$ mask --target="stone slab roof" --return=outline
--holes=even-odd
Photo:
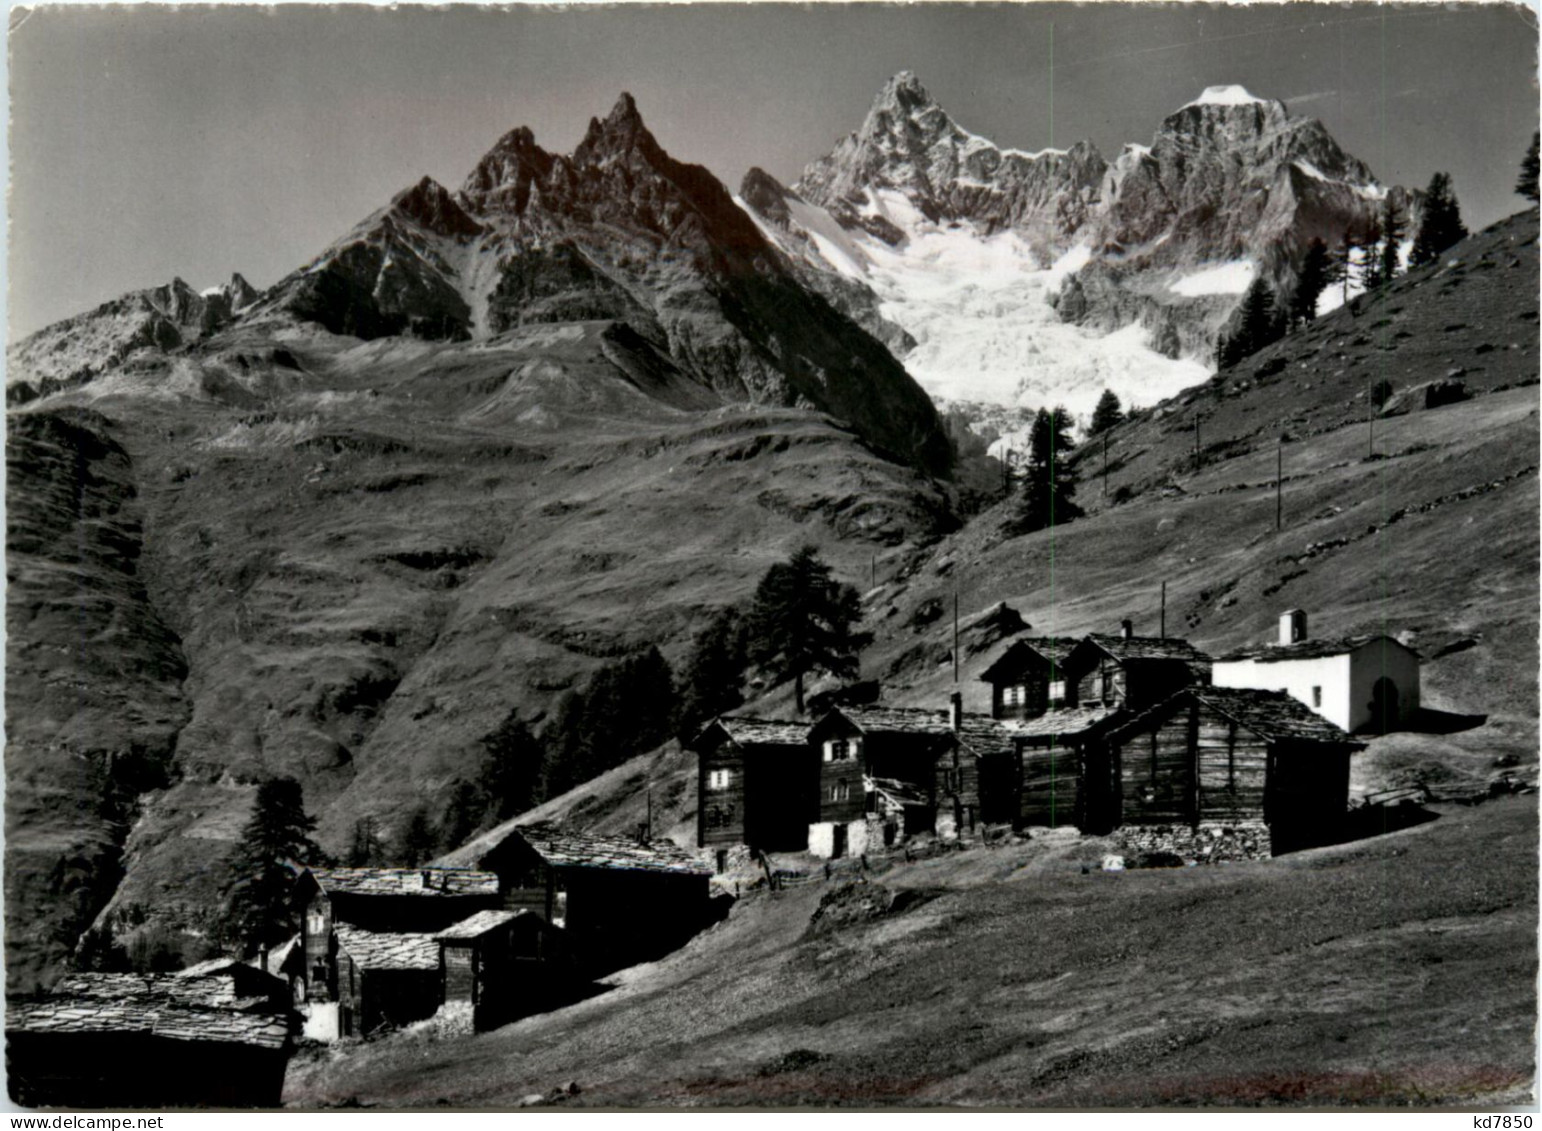
[[[506,910],[484,910],[438,933],[433,937],[440,941],[472,941],[497,928],[505,925],[522,916],[528,916],[539,919],[534,912],[527,910],[512,911]]]
[[[1284,691],[1207,687],[1188,687],[1168,699],[1129,719],[1117,728],[1120,735],[1138,731],[1146,721],[1168,717],[1174,704],[1191,696],[1269,742],[1291,741],[1363,749],[1364,745],[1334,724],[1311,710]]]
[[[1122,663],[1133,660],[1165,660],[1208,664],[1212,659],[1184,639],[1160,637],[1155,638],[1134,636],[1127,638],[1117,634],[1089,634],[1085,640]]]
[[[1332,638],[1310,639],[1289,645],[1272,644],[1243,648],[1219,657],[1220,663],[1248,660],[1265,663],[1321,658],[1352,653],[1367,645],[1382,641],[1418,656],[1417,652],[1391,637],[1379,633]]]
[[[1100,706],[1090,706],[1051,710],[1040,716],[1022,721],[1015,732],[1020,736],[1031,739],[1056,738],[1072,739],[1077,738],[1107,723],[1123,713],[1120,709]]]
[[[348,924],[336,923],[335,928],[340,946],[359,967],[366,970],[422,970],[437,969],[439,965],[439,950],[435,935],[431,933],[391,932],[377,932],[364,930]]]
[[[6,1028],[8,1032],[47,1033],[137,1033],[181,1040],[248,1044],[260,1048],[281,1049],[289,1042],[290,1026],[287,1016],[271,1012],[254,1011],[266,1005],[266,998],[242,999],[232,993],[233,979],[204,976],[181,978],[179,974],[74,974],[61,979],[47,996],[7,1001]]]
[[[870,707],[839,707],[839,712],[865,734],[897,734],[925,736],[945,740],[954,734],[948,709]],[[1014,720],[998,720],[988,715],[967,713],[960,719],[959,736],[961,744],[977,754],[1012,749],[1012,736],[1020,725]]]
[[[351,895],[444,897],[498,894],[498,879],[494,873],[460,868],[312,868],[308,871],[327,894],[343,893]]]
[[[984,682],[992,682],[1021,667],[1029,657],[1027,653],[1035,653],[1044,660],[1058,667],[1071,652],[1079,641],[1074,638],[1046,637],[1022,637],[1015,640],[978,678]]]
[[[1356,741],[1347,733],[1285,692],[1250,689],[1205,687],[1189,689],[1190,694],[1268,741],[1308,741],[1334,745],[1347,745],[1363,750],[1364,744]]]
[[[766,720],[743,716],[733,716],[723,715],[715,721],[740,745],[781,745],[807,747],[809,724],[777,720]]]
[[[616,870],[689,875],[712,875],[713,869],[689,851],[664,842],[655,842],[645,845],[626,837],[572,831],[552,823],[543,822],[515,827],[511,833],[519,836],[552,867],[600,868]]]

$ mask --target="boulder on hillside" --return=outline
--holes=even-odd
[[[1426,409],[1432,409],[1467,400],[1470,396],[1463,381],[1454,379],[1444,379],[1422,383],[1393,394],[1381,408],[1381,416],[1393,416]]]
[[[963,630],[971,636],[966,645],[966,651],[972,655],[985,651],[1003,639],[1027,631],[1031,626],[1016,609],[1004,602],[1000,602],[965,625]]]

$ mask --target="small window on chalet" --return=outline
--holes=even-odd
[[[731,771],[727,769],[716,769],[709,771],[708,788],[714,790],[720,790],[728,788],[731,780]]]
[[[1008,706],[1020,706],[1026,702],[1026,685],[1006,686],[1003,691],[1003,705]]]
[[[1315,685],[1312,688],[1312,706],[1315,708],[1321,708],[1322,704],[1322,687]]]
[[[1051,681],[1049,685],[1049,697],[1052,702],[1063,702],[1066,697],[1066,682],[1062,679]]]
[[[825,761],[830,762],[847,760],[851,759],[853,743],[848,739],[836,739],[825,743]]]
[[[719,849],[716,853],[716,870],[719,875],[727,870],[728,864],[728,853],[726,849]]]
[[[830,795],[832,801],[844,801],[849,800],[850,794],[850,790],[849,783],[844,779],[842,779],[831,786]]]

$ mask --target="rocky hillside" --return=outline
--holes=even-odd
[[[7,901],[8,955],[13,990],[56,973],[93,919],[127,943],[159,931],[193,954],[210,939],[231,853],[259,781],[277,773],[298,777],[327,847],[340,852],[356,819],[372,815],[389,837],[419,802],[436,816],[456,783],[480,772],[487,738],[514,714],[538,727],[554,700],[602,667],[653,643],[673,662],[718,606],[744,598],[769,564],[810,540],[849,578],[873,558],[956,526],[946,473],[952,453],[931,403],[884,347],[808,288],[713,178],[664,154],[626,96],[569,156],[545,153],[524,129],[505,136],[455,193],[423,180],[261,296],[241,284],[199,296],[182,284],[128,296],[16,344],[11,359]]]
[[[1343,151],[1319,121],[1291,116],[1282,102],[1255,97],[1239,87],[1214,87],[1163,120],[1149,144],[1129,144],[1109,163],[1090,142],[1030,153],[1000,147],[957,124],[910,72],[901,72],[881,89],[861,126],[787,188],[755,169],[741,187],[741,198],[768,233],[804,268],[870,290],[877,299],[876,315],[896,324],[918,344],[902,356],[929,393],[949,401],[1037,406],[1058,401],[1085,414],[1105,386],[1146,405],[1208,376],[1216,337],[1254,277],[1266,277],[1280,294],[1288,292],[1308,242],[1366,233],[1389,194],[1408,215],[1418,208],[1416,194],[1379,184],[1366,164]]]

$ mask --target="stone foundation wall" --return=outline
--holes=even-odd
[[[1260,822],[1232,825],[1202,824],[1196,829],[1185,826],[1128,826],[1114,834],[1122,846],[1128,864],[1135,865],[1142,854],[1171,853],[1180,857],[1186,862],[1219,863],[1270,858],[1271,854],[1269,829]]]

